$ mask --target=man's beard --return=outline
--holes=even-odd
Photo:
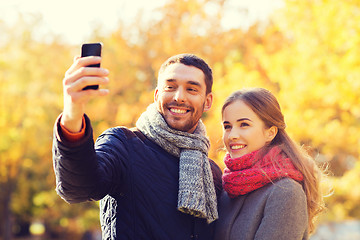
[[[170,103],[165,106],[166,109],[169,109],[171,107],[182,107],[190,109],[189,111],[191,115],[190,115],[189,119],[185,120],[182,120],[181,117],[172,116],[173,120],[175,120],[175,124],[169,123],[166,117],[162,114],[165,120],[165,121],[169,127],[179,131],[188,132],[197,125],[201,117],[204,110],[205,104],[205,102],[200,110],[198,112],[195,112],[193,107],[182,104]],[[199,112],[201,110],[201,114],[197,117],[196,116]],[[179,124],[179,123],[183,123],[184,124]]]

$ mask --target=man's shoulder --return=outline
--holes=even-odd
[[[130,139],[136,137],[142,140],[145,140],[146,138],[136,127],[132,128],[130,128],[123,126],[116,126],[118,127],[113,127],[106,130],[99,136],[100,138],[106,136],[114,136],[120,138],[125,138],[129,140]]]
[[[215,161],[209,158],[208,158],[212,171],[221,176],[222,174],[222,173],[221,169]]]
[[[208,157],[213,177],[214,184],[217,196],[219,198],[221,194],[223,188],[222,187],[222,172],[220,168],[216,163],[216,162],[209,158]]]

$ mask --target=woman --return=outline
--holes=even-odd
[[[310,233],[314,232],[314,218],[323,208],[322,196],[319,187],[319,181],[321,174],[314,161],[294,143],[286,133],[284,118],[276,98],[267,90],[260,88],[253,88],[235,92],[226,100],[222,108],[223,130],[223,141],[228,152],[224,159],[226,167],[224,171],[223,180],[224,192],[220,198],[219,215],[215,235],[215,240],[233,240],[238,239],[245,240],[262,239],[287,240],[308,239]]]

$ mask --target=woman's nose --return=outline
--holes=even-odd
[[[236,128],[232,128],[228,136],[230,140],[234,140],[238,139],[240,135]]]

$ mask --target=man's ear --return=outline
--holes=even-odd
[[[208,93],[205,100],[204,108],[204,112],[209,111],[212,105],[213,99],[213,95],[212,93]]]
[[[267,142],[269,142],[270,143],[276,136],[278,132],[278,128],[275,126],[274,126],[270,127],[270,128],[266,130],[266,134]]]
[[[158,88],[156,88],[154,94],[154,101],[157,102],[159,92]]]

